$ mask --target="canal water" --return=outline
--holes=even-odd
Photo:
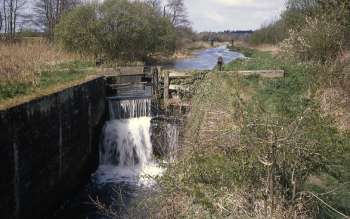
[[[52,218],[98,219],[119,218],[135,218],[132,206],[157,192],[156,177],[161,176],[164,171],[162,163],[173,162],[176,158],[176,151],[178,146],[181,126],[178,119],[166,119],[164,115],[160,115],[158,111],[153,109],[154,105],[151,98],[152,90],[149,85],[138,85],[134,87],[119,91],[118,95],[107,98],[109,118],[104,127],[100,145],[100,163],[96,172],[92,174],[88,183],[80,192],[65,202]],[[214,68],[218,57],[222,56],[226,63],[244,56],[238,53],[232,52],[224,46],[205,50],[194,53],[194,58],[176,61],[173,66],[179,70],[187,69],[206,70]],[[137,218],[147,218],[147,212],[137,212]],[[154,155],[158,154],[158,160]]]
[[[211,48],[203,50],[198,51],[193,53],[193,58],[185,59],[180,59],[174,62],[174,68],[178,70],[212,70],[217,64],[218,57],[223,57],[224,61],[224,63],[228,63],[234,60],[239,58],[243,58],[245,56],[240,53],[232,51],[225,46],[221,46],[219,47]]]

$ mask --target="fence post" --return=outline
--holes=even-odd
[[[170,83],[169,78],[169,73],[170,72],[166,71],[164,73],[164,107],[166,111],[168,107],[169,91],[169,87]]]

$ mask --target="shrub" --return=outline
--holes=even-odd
[[[299,31],[292,28],[289,33],[289,38],[285,40],[281,43],[281,47],[283,56],[288,58],[292,57],[304,61],[308,61],[319,62],[324,63],[329,60],[332,60],[337,57],[342,50],[344,43],[345,39],[344,34],[344,27],[340,24],[330,21],[324,17],[318,18],[306,18],[306,25]]]
[[[169,19],[158,15],[156,9],[145,3],[136,1],[132,2],[124,0],[108,0],[103,3],[98,8],[92,5],[82,6],[72,10],[65,15],[56,29],[56,38],[65,49],[76,51],[83,53],[101,54],[112,60],[120,59],[137,60],[144,59],[146,56],[156,52],[164,52],[173,51],[175,47],[175,30]]]
[[[263,26],[258,30],[254,32],[250,38],[250,42],[255,45],[260,44],[276,44],[280,42],[286,38],[287,37],[287,33],[286,26],[283,20],[278,20],[280,21],[273,22],[267,25]]]
[[[56,27],[55,31],[56,35],[55,37],[58,43],[66,49],[70,51],[75,51],[82,54],[97,54],[98,48],[98,42],[97,35],[100,30],[97,22],[96,13],[96,8],[92,5],[87,5],[85,6],[80,6],[76,8],[70,12],[65,14],[62,18],[60,22]]]

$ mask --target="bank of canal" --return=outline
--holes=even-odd
[[[86,218],[93,219],[118,217],[123,218],[135,217],[131,211],[137,203],[157,192],[157,188],[154,178],[162,175],[165,164],[173,160],[179,145],[183,124],[183,116],[179,114],[175,116],[161,111],[156,100],[151,98],[151,90],[147,84],[131,86],[127,93],[124,86],[122,92],[107,99],[107,113],[109,118],[104,127],[99,148],[99,166],[96,172],[92,174],[88,184],[79,192],[66,201],[55,214],[54,218]],[[215,68],[218,57],[222,56],[226,63],[238,58],[245,57],[241,54],[233,52],[224,46],[195,52],[194,58],[176,61],[173,67],[177,70],[209,70]],[[138,217],[147,217],[147,212],[141,211],[136,213]],[[137,94],[137,96],[124,95],[126,94]]]

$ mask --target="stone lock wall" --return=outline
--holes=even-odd
[[[99,138],[105,119],[105,81],[102,77],[51,95],[46,96],[12,108],[0,111],[0,218],[43,218],[52,212],[68,193],[74,190],[87,180],[90,174],[98,166],[98,146]]]

